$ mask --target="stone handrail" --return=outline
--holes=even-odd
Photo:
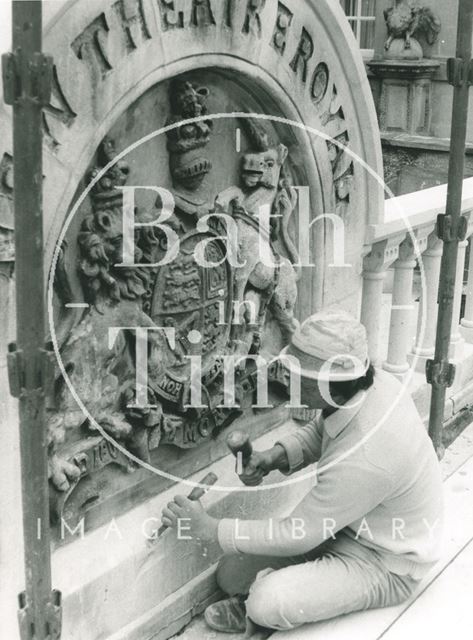
[[[384,223],[367,225],[365,244],[370,244],[406,231],[405,215],[413,229],[417,229],[430,223],[434,223],[438,214],[445,212],[445,208],[447,193],[447,185],[443,184],[438,186],[388,199],[385,202]],[[473,178],[466,178],[463,183],[462,212],[466,213],[473,210]]]

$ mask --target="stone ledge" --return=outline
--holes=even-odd
[[[392,147],[411,148],[416,150],[433,151],[438,151],[446,153],[450,153],[450,146],[451,142],[449,138],[441,138],[430,136],[418,135],[414,135],[406,133],[390,132],[381,132],[381,138],[383,146]],[[473,143],[468,142],[466,146],[466,154],[473,154]]]
[[[378,78],[394,78],[414,80],[433,77],[440,67],[440,62],[437,60],[424,58],[418,59],[381,58],[372,60],[367,64],[374,76]]]
[[[214,576],[216,565],[214,565],[175,592],[158,605],[111,636],[106,640],[165,640],[175,633],[179,633],[183,628],[190,623],[195,616],[201,614],[209,604],[219,599],[221,595],[215,582]]]

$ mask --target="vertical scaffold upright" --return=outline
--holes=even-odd
[[[19,596],[19,625],[22,640],[57,640],[61,634],[61,594],[51,588],[51,559],[49,525],[47,457],[47,445],[45,415],[45,398],[52,381],[51,353],[45,348],[45,311],[42,196],[43,188],[42,155],[42,108],[49,103],[51,87],[52,59],[42,54],[42,2],[37,0],[12,1],[12,53],[5,54],[2,59],[5,102],[13,106],[14,213],[16,262],[17,342],[9,346],[8,367],[11,394],[19,399],[19,416],[25,573],[25,589]]]
[[[448,60],[447,65],[448,79],[454,90],[451,130],[451,140],[446,213],[438,216],[437,227],[437,235],[443,242],[443,248],[438,297],[438,316],[435,355],[427,364],[427,380],[432,386],[429,426],[429,433],[439,457],[443,456],[442,435],[442,427],[447,387],[452,385],[455,373],[454,365],[449,362],[449,355],[452,321],[458,322],[460,318],[453,318],[455,282],[458,254],[458,244],[466,237],[467,221],[461,214],[462,190],[463,186],[469,100],[469,89],[473,81],[472,48],[473,16],[473,0],[459,0],[456,57]]]

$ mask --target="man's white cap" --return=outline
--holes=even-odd
[[[280,356],[284,366],[291,369],[291,359],[297,359],[300,369],[300,375],[307,378],[329,381],[343,381],[354,380],[365,375],[369,365],[368,348],[366,331],[363,325],[348,313],[338,308],[328,308],[309,317],[299,326],[293,335],[291,343],[281,351]]]

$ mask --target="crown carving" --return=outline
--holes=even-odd
[[[167,124],[175,124],[182,121],[203,116],[208,113],[206,102],[210,91],[205,87],[197,87],[189,81],[177,80],[171,84],[170,92],[171,114]],[[175,154],[182,154],[206,146],[210,139],[213,123],[209,120],[203,120],[198,122],[185,124],[177,127],[167,132],[168,144],[168,152]]]
[[[119,187],[125,185],[129,175],[129,165],[122,161],[118,161],[100,178],[91,190],[91,197],[95,210],[109,209],[122,205],[123,194]],[[97,152],[97,164],[89,174],[89,180],[94,179],[116,156],[115,142],[112,138],[107,136],[100,145]]]

